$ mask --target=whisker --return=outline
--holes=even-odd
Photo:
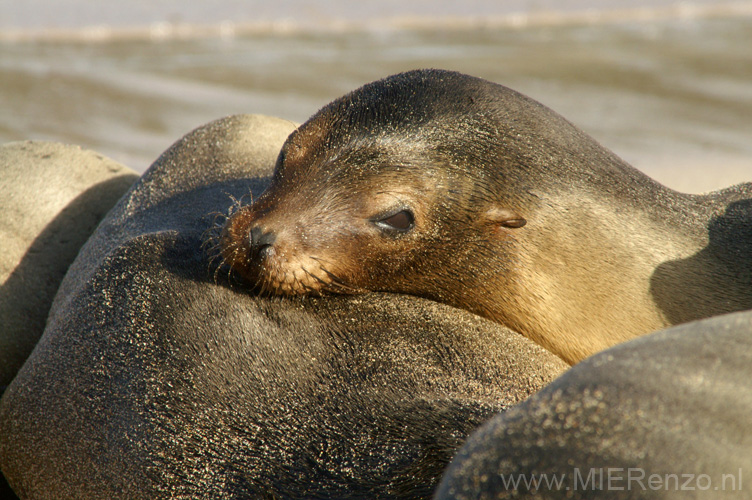
[[[226,271],[226,281],[229,286],[233,286],[235,276],[229,262],[237,259],[239,250],[237,243],[232,243],[231,247],[225,249],[232,257],[228,260],[223,252],[222,234],[227,221],[239,210],[245,206],[243,202],[248,196],[253,203],[253,193],[249,189],[249,193],[238,198],[229,193],[224,194],[231,200],[226,212],[211,212],[206,215],[211,218],[209,226],[202,235],[201,249],[206,259],[206,269],[207,275],[212,277],[215,284],[219,283],[221,275]]]
[[[326,274],[330,281],[328,282],[324,280],[320,277],[312,273],[306,269],[303,269],[308,275],[312,277],[323,285],[322,288],[330,291],[350,294],[363,292],[362,288],[352,286],[346,283],[339,277],[327,269],[326,265],[327,263],[324,259],[314,256],[308,256],[319,264],[319,269]]]

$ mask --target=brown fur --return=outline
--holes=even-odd
[[[697,301],[708,315],[752,307],[752,271],[742,249],[752,247],[750,230],[729,237],[739,250],[709,252],[698,264],[678,271],[665,264],[687,260],[713,245],[707,230],[734,201],[744,205],[736,219],[749,220],[752,185],[703,196],[675,193],[641,174],[548,108],[505,87],[465,75],[433,70],[409,72],[372,83],[326,106],[289,137],[280,153],[271,187],[252,205],[242,208],[226,223],[221,245],[226,263],[266,293],[289,294],[375,290],[415,294],[467,309],[519,331],[572,363],[618,342],[673,324],[696,318]],[[403,209],[409,211],[414,223],[407,231],[385,227],[382,221]],[[693,291],[693,300],[677,301],[683,288]]]

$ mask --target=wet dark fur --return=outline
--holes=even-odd
[[[428,498],[453,453],[472,429],[493,413],[523,400],[565,368],[558,359],[515,333],[463,311],[415,297],[374,294],[351,297],[293,298],[259,297],[229,285],[226,274],[209,262],[205,231],[236,197],[260,193],[267,184],[273,161],[288,130],[268,138],[279,120],[244,116],[225,119],[194,131],[166,152],[106,218],[72,264],[53,305],[45,335],[0,401],[0,467],[21,498]]]

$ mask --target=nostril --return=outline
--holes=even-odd
[[[276,238],[274,233],[269,231],[264,231],[259,227],[255,227],[251,229],[249,236],[251,255],[256,256],[260,255],[263,251],[271,246],[274,242]]]
[[[250,230],[249,235],[249,243],[251,248],[253,248],[257,245],[262,233],[262,230],[258,227],[254,227]]]

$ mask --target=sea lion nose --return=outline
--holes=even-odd
[[[271,231],[264,231],[261,227],[257,226],[250,229],[249,238],[251,258],[254,259],[261,257],[271,246],[275,242],[276,238],[275,234]]]

